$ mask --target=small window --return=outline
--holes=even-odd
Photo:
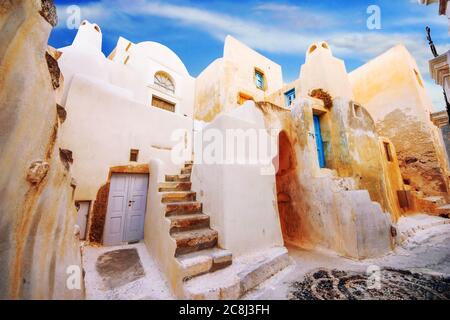
[[[100,28],[96,25],[95,24],[94,28],[97,32],[101,33]]]
[[[130,58],[130,56],[127,56],[127,57],[124,62],[125,66],[127,64]]]
[[[245,103],[245,102],[250,100],[254,100],[253,97],[247,94],[240,92],[238,95],[238,104],[241,105]]]
[[[354,114],[357,117],[361,117],[359,118],[363,117],[362,107],[356,104],[353,104]]]
[[[154,79],[154,84],[165,91],[172,93],[175,93],[175,87],[174,83],[172,79],[167,73],[160,71],[155,74]]]
[[[384,144],[385,154],[386,152],[386,157],[389,162],[392,162],[393,160],[393,158],[391,152],[390,144],[386,142],[382,143]]]
[[[130,152],[130,162],[137,162],[138,160],[139,150],[137,149],[131,149]]]
[[[125,51],[128,52],[132,44],[131,41],[127,46]]]
[[[152,106],[168,111],[173,112],[175,112],[175,104],[167,101],[156,96],[152,96]]]
[[[310,48],[309,53],[310,54],[316,50],[318,48],[316,47],[318,46],[314,45]]]
[[[418,82],[421,87],[425,87],[424,86],[423,82],[418,71],[414,69],[414,71],[416,78]]]
[[[265,79],[264,74],[263,72],[256,69],[255,70],[255,81],[256,87],[262,90],[265,90]]]
[[[296,95],[295,88],[290,90],[285,93],[285,97],[286,107],[290,107],[295,99],[296,97]]]

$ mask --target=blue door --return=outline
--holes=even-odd
[[[323,145],[320,123],[320,119],[318,115],[314,115],[314,120],[315,138],[317,146],[317,148],[319,164],[321,168],[325,168],[325,157]]]

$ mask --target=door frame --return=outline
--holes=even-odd
[[[88,238],[89,234],[89,229],[90,225],[89,221],[90,221],[92,205],[92,201],[88,200],[78,200],[74,202],[77,209],[77,225],[79,221],[78,221],[80,206],[78,206],[82,203],[87,203],[88,205],[88,207],[86,217],[86,225],[83,227],[85,228],[84,237],[82,238],[81,234],[81,230],[82,226],[79,225],[80,229],[80,240],[81,240],[85,241]]]
[[[103,211],[104,220],[103,224],[102,241],[103,246],[105,241],[104,237],[106,226],[106,222],[108,210],[109,200],[109,192],[111,180],[113,174],[144,174],[148,175],[148,183],[150,180],[150,172],[148,164],[129,164],[127,165],[122,165],[118,166],[110,167],[107,181],[108,189],[108,195],[103,203],[104,210],[91,214],[94,217],[99,214],[101,215]],[[145,216],[146,218],[149,198],[149,184],[147,187],[147,205],[145,209]]]
[[[107,246],[111,246],[124,244],[128,243],[132,241],[139,241],[143,239],[144,228],[147,211],[147,207],[149,187],[149,175],[140,173],[113,173],[111,176],[110,185],[110,189],[107,202],[104,226],[103,235],[103,244]],[[110,212],[111,188],[113,182],[113,178],[115,175],[120,176],[124,176],[126,179],[126,184],[123,195],[124,201],[122,204],[122,217],[120,235],[120,241],[117,241],[117,243],[105,243],[106,237],[108,233],[109,226],[110,220],[109,214]],[[133,184],[135,176],[140,176],[146,179],[144,207],[143,208],[143,213],[142,230],[138,233],[142,232],[142,238],[134,240],[127,240],[127,233],[129,220],[131,213],[129,209],[130,204],[131,200],[129,200],[133,193]]]
[[[326,163],[324,145],[323,141],[321,125],[320,121],[321,115],[315,114],[313,114],[314,135],[316,144],[316,147],[318,155],[318,159],[319,167],[322,168],[326,168]]]

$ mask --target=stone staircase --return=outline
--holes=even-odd
[[[218,232],[210,228],[210,217],[202,212],[202,204],[196,201],[196,193],[191,190],[191,175],[193,164],[192,162],[186,162],[179,175],[166,175],[166,181],[159,184],[159,191],[162,195],[162,203],[166,206],[165,213],[166,217],[171,221],[170,234],[172,238],[176,240],[176,246],[175,256],[180,264],[184,272],[184,280],[210,272],[224,268],[232,264],[232,255],[230,251],[217,248]]]

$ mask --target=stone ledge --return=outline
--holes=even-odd
[[[450,76],[450,71],[448,57],[450,53],[448,52],[446,53],[441,55],[429,61],[429,67],[431,76],[436,83],[437,84],[442,86],[444,83],[444,79],[449,76]]]
[[[193,300],[225,300],[238,299],[246,293],[288,266],[291,262],[287,249],[284,247],[275,247],[251,255],[235,258],[232,265],[223,270],[197,277],[186,282],[184,288],[185,298]]]

